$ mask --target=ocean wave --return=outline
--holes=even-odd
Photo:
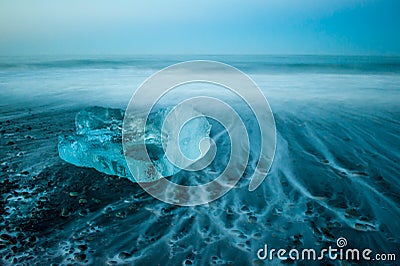
[[[144,57],[121,56],[107,57],[86,57],[66,59],[39,57],[17,59],[4,57],[0,57],[0,70],[41,69],[64,68],[68,69],[81,68],[119,69],[124,68],[151,69],[160,69],[172,64],[184,61],[200,59],[207,60],[216,60],[230,64],[244,71],[248,71],[257,73],[264,72],[270,73],[289,72],[344,73],[400,73],[400,57],[366,56],[273,56],[257,55],[242,57],[244,56],[227,56],[202,55],[200,56],[162,56],[156,57],[152,56]]]

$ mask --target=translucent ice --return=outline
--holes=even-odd
[[[134,132],[135,139],[129,139],[130,158],[130,162],[137,170],[138,176],[133,177],[130,172],[123,153],[122,142],[122,126],[124,114],[124,110],[99,107],[89,107],[79,112],[76,116],[76,134],[63,136],[60,136],[58,146],[59,156],[65,161],[78,166],[94,168],[101,172],[112,175],[116,175],[127,178],[134,182],[148,182],[156,180],[160,177],[157,172],[164,176],[170,176],[181,170],[169,162],[164,152],[163,145],[168,145],[169,138],[174,132],[162,132],[163,121],[171,109],[161,109],[158,111],[150,114],[147,121],[146,130],[140,126],[145,118],[139,116],[134,119],[130,119],[131,123],[128,128]],[[199,153],[199,148],[198,144],[203,139],[209,137],[211,127],[206,118],[200,116],[190,121],[182,128],[179,139],[179,145],[182,153],[190,157],[196,157],[195,155]],[[136,152],[135,146],[144,141],[146,145],[148,155],[152,162],[145,161],[143,156],[148,156]],[[183,111],[193,113],[194,116],[199,115],[195,110],[191,109]]]

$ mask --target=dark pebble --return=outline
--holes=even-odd
[[[13,238],[9,235],[4,233],[5,234],[1,234],[0,237],[1,239],[6,240],[7,240],[7,241],[12,239]]]
[[[85,260],[86,258],[86,254],[77,254],[79,255],[75,255],[74,259],[79,262],[81,262]]]
[[[132,256],[128,253],[126,252],[121,252],[118,256],[118,258],[122,259],[126,259]]]
[[[192,265],[193,264],[192,261],[187,259],[187,260],[184,261],[184,265]]]
[[[86,251],[88,247],[86,246],[88,245],[83,244],[81,245],[79,245],[78,248],[79,249],[82,251]]]
[[[6,144],[9,145],[14,145],[15,143],[11,141],[10,141]]]
[[[247,212],[251,210],[246,206],[243,206],[241,209],[241,211]]]

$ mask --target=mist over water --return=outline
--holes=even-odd
[[[316,56],[241,56],[234,56],[162,56],[154,57],[150,56],[135,57],[131,56],[97,57],[23,57],[17,58],[0,57],[0,75],[1,89],[0,94],[3,100],[1,106],[10,106],[20,103],[26,104],[40,102],[49,106],[58,106],[88,104],[104,104],[125,108],[132,94],[141,83],[154,73],[172,64],[184,61],[201,59],[219,61],[232,65],[252,77],[259,85],[261,89],[271,101],[270,105],[279,104],[286,100],[311,100],[322,97],[333,101],[342,99],[359,98],[363,101],[365,97],[380,101],[395,100],[391,97],[386,97],[382,91],[398,94],[400,66],[400,58],[394,57]]]
[[[322,248],[335,245],[337,237],[346,237],[349,247],[369,248],[375,253],[395,253],[399,258],[400,238],[400,183],[399,179],[400,143],[400,58],[386,57],[284,56],[167,56],[128,57],[105,57],[0,58],[1,175],[3,184],[2,199],[2,232],[18,240],[16,244],[6,246],[0,250],[4,263],[11,263],[15,257],[19,262],[52,261],[56,262],[160,264],[241,264],[258,263],[256,251],[266,244],[272,248]],[[133,92],[145,79],[159,70],[171,64],[191,59],[204,59],[220,61],[238,68],[254,79],[268,100],[274,115],[277,129],[277,148],[274,162],[268,176],[259,188],[253,192],[248,191],[249,176],[256,163],[255,154],[251,154],[246,173],[235,188],[221,198],[206,205],[194,207],[176,207],[153,199],[136,184],[87,169],[67,164],[59,159],[57,151],[57,135],[73,132],[75,114],[82,108],[95,105],[125,109]],[[219,152],[210,168],[194,173],[181,172],[170,178],[175,182],[188,182],[198,184],[210,179],[223,169],[228,153]],[[234,95],[199,85],[183,87],[169,99],[177,101],[198,94],[207,93],[235,103]],[[228,146],[227,137],[222,128],[213,122],[212,135],[224,147]],[[32,235],[36,237],[35,241],[28,241]],[[10,250],[15,245],[18,251]]]

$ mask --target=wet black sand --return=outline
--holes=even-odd
[[[273,167],[262,187],[253,193],[248,192],[246,178],[224,197],[207,205],[189,208],[172,206],[158,201],[148,195],[137,185],[125,179],[106,175],[91,169],[77,167],[63,162],[57,155],[57,135],[73,133],[75,113],[83,107],[78,106],[73,108],[8,108],[1,113],[1,143],[0,264],[140,264],[152,265],[201,264],[233,264],[238,265],[263,263],[256,258],[256,251],[265,244],[278,248],[320,248],[335,244],[338,237],[346,237],[351,247],[370,248],[377,252],[398,253],[400,234],[398,226],[400,196],[398,192],[398,139],[395,135],[398,113],[377,108],[373,110],[337,107],[326,111],[318,105],[312,108],[294,107],[288,112],[275,107],[278,132],[278,148]]]

